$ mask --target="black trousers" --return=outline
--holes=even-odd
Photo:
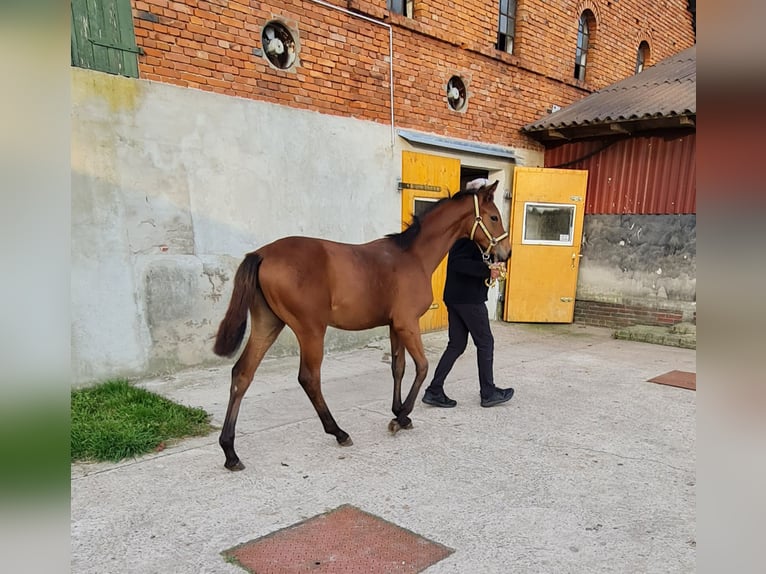
[[[449,342],[437,365],[433,379],[429,386],[430,390],[437,394],[443,391],[445,380],[458,357],[465,351],[469,333],[477,349],[477,357],[480,391],[482,398],[488,398],[492,395],[495,388],[493,370],[494,338],[490,328],[487,309],[484,303],[479,304],[457,304],[447,305],[449,326],[448,330]]]

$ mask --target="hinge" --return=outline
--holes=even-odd
[[[88,38],[88,41],[93,44],[99,46],[137,54],[144,55],[144,50],[140,47],[134,47],[116,44],[99,40]]]

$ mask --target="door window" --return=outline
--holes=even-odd
[[[432,198],[414,197],[414,215],[418,217],[418,218],[422,218],[434,206],[440,200],[436,198]]]
[[[526,202],[524,215],[522,240],[522,244],[553,245],[562,245],[569,246],[573,245],[575,215],[576,205],[544,203]]]

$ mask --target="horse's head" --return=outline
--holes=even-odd
[[[505,262],[511,254],[511,246],[508,232],[504,229],[500,213],[494,202],[494,193],[499,183],[497,179],[492,185],[485,179],[471,181],[466,187],[466,191],[476,194],[473,201],[474,207],[474,220],[471,225],[470,238],[478,244],[486,255],[500,262]]]

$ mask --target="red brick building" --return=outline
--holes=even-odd
[[[693,15],[686,0],[561,0],[465,0],[457,3],[438,0],[291,0],[264,2],[238,0],[103,0],[104,11],[118,15],[110,29],[106,15],[88,15],[85,2],[73,1],[73,62],[79,66],[126,73],[113,63],[122,58],[134,60],[127,75],[332,114],[394,124],[398,127],[503,146],[541,148],[522,134],[518,128],[546,114],[553,105],[563,106],[634,73],[640,53],[643,65],[650,65],[694,44]],[[266,31],[284,35],[282,44],[293,59],[282,69],[268,60]],[[451,108],[446,93],[452,77],[458,77],[458,111]],[[577,46],[581,19],[588,25],[586,53]],[[85,38],[84,28],[103,39]],[[90,18],[90,25],[77,24]],[[123,8],[130,2],[130,14]]]

